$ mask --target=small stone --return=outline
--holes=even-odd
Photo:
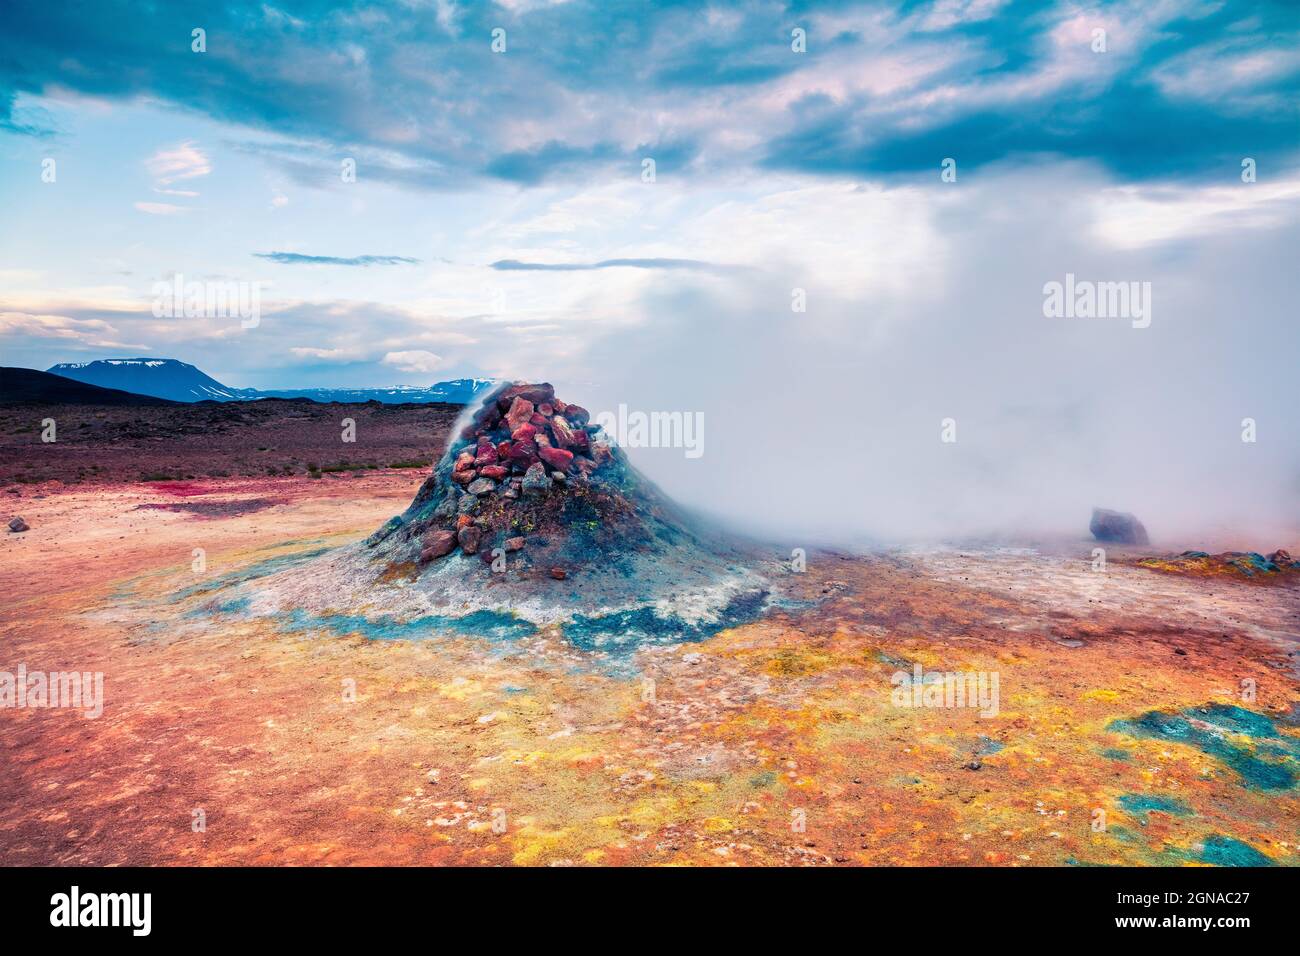
[[[473,525],[469,525],[460,529],[457,533],[457,538],[461,548],[465,554],[474,554],[478,550],[482,534],[481,530]]]
[[[508,552],[516,552],[522,550],[525,545],[525,538],[521,536],[506,539],[504,543],[505,550]]]
[[[466,470],[453,471],[451,477],[453,481],[461,484],[466,485],[475,480],[477,475],[475,469],[471,468]]]
[[[545,417],[551,417],[554,413],[554,407],[549,403],[543,403],[538,406],[537,411]]]
[[[509,473],[509,469],[501,465],[487,465],[479,469],[478,473],[481,479],[490,479],[498,481],[507,477]]]
[[[570,404],[567,407],[564,414],[569,421],[578,427],[583,427],[590,421],[590,414],[587,409],[577,405]]]
[[[433,530],[426,532],[422,540],[422,549],[419,560],[422,564],[449,554],[457,545],[457,532],[449,530]]]
[[[476,466],[492,465],[498,461],[498,452],[496,447],[487,437],[479,438],[476,454],[474,460]]]
[[[529,423],[525,423],[512,431],[511,436],[512,441],[527,442],[532,440],[537,433],[537,428]]]
[[[567,577],[567,572],[564,568],[556,566],[551,568],[549,573],[551,578],[558,580],[565,580]]]
[[[477,504],[477,497],[472,494],[465,494],[460,500],[457,507],[458,515],[465,516],[473,512]]]
[[[563,449],[551,448],[538,448],[538,454],[539,458],[554,469],[561,471],[567,471],[574,458],[573,453]]]
[[[10,532],[17,533],[25,532],[29,530],[29,525],[25,522],[23,518],[19,516],[15,516],[9,521],[8,525]]]
[[[557,416],[551,419],[551,430],[559,447],[570,447],[574,442],[574,432],[567,421],[562,417]]]
[[[468,485],[466,490],[470,494],[479,496],[488,494],[495,490],[497,486],[495,481],[489,478],[482,477],[475,480]]]
[[[513,402],[506,416],[508,426],[512,433],[522,425],[528,422],[534,413],[534,404],[524,397],[516,397]]]
[[[475,462],[475,455],[467,450],[460,453],[455,460],[453,467],[453,471],[466,471],[474,468]]]
[[[457,517],[456,525],[456,529],[458,532],[461,528],[468,527],[472,524],[472,520],[468,515],[462,514]]]
[[[551,481],[547,474],[544,466],[538,462],[534,462],[528,469],[523,479],[521,487],[523,492],[544,492],[550,489]]]
[[[552,480],[557,483],[562,484],[566,483],[566,475],[560,471],[552,471],[551,476]]]

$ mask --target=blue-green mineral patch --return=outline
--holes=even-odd
[[[1295,785],[1297,768],[1300,764],[1300,741],[1281,734],[1272,718],[1234,705],[1211,704],[1204,707],[1189,708],[1176,715],[1152,710],[1135,719],[1114,720],[1108,727],[1110,731],[1142,738],[1165,740],[1194,747],[1222,762],[1240,776],[1243,786],[1259,790],[1287,789]],[[1229,740],[1228,735],[1247,739],[1248,743],[1239,744]],[[1261,759],[1261,755],[1280,758],[1276,761]],[[1268,742],[1260,746],[1254,742],[1262,739]]]

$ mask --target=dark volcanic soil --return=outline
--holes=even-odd
[[[449,404],[387,405],[377,403],[347,404],[269,399],[252,402],[199,404],[152,408],[78,405],[0,406],[0,486],[13,487],[55,481],[73,485],[87,482],[184,480],[208,477],[338,474],[381,468],[413,468],[424,472],[443,450],[448,431],[463,407]],[[43,421],[49,417],[56,422],[56,442],[42,443]],[[355,421],[355,442],[343,442],[344,419]]]

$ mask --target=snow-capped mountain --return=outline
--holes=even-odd
[[[174,359],[156,358],[121,358],[79,363],[60,363],[47,370],[51,373],[85,383],[128,392],[186,402],[207,401],[242,401],[263,398],[304,398],[323,403],[378,401],[391,404],[440,402],[466,404],[496,383],[493,379],[473,378],[452,380],[428,386],[395,386],[384,388],[325,388],[260,390],[225,386],[194,366]]]
[[[185,402],[208,400],[229,401],[260,397],[248,389],[228,388],[194,366],[173,359],[153,358],[123,358],[98,360],[85,363],[60,363],[48,369],[50,373],[102,387]]]

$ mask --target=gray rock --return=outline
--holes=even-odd
[[[1089,530],[1097,540],[1117,543],[1139,545],[1149,545],[1149,539],[1145,528],[1134,515],[1094,507],[1090,523]]]
[[[19,516],[15,516],[8,524],[10,532],[19,533],[29,531],[29,525],[25,522],[23,518]]]
[[[482,533],[480,529],[471,525],[460,529],[457,534],[457,538],[462,550],[466,554],[473,554],[477,552],[481,539]]]
[[[471,514],[475,509],[478,503],[475,495],[467,494],[462,496],[458,504],[457,508],[458,514]]]
[[[551,488],[551,480],[547,475],[543,464],[538,462],[529,466],[522,482],[522,489],[525,493],[530,492],[543,493]]]
[[[467,491],[473,495],[485,495],[490,493],[496,489],[496,482],[488,478],[478,478],[467,485]]]

